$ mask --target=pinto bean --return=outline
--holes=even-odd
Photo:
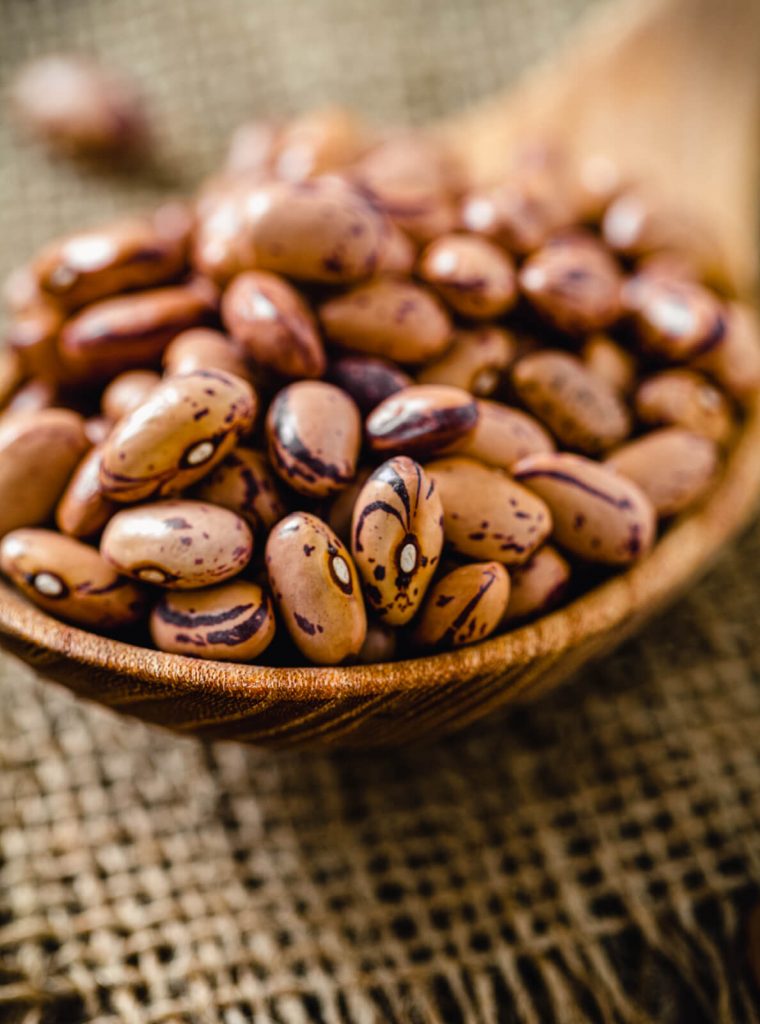
[[[503,249],[480,236],[462,233],[441,236],[430,243],[421,255],[418,266],[419,276],[437,291],[450,308],[463,316],[479,320],[495,318],[503,314],[514,305],[517,295],[514,265]]]
[[[395,451],[412,454],[434,452],[472,431],[478,420],[478,407],[475,399],[463,389],[441,385],[415,385],[395,393],[375,408],[366,421],[366,431],[370,446],[377,452]]]
[[[635,411],[641,421],[650,426],[679,426],[712,439],[720,444],[725,443],[733,433],[734,423],[731,407],[723,393],[699,373],[686,369],[673,369],[656,374],[644,380],[637,389],[634,400]]]
[[[195,495],[201,500],[230,509],[246,519],[255,536],[266,534],[288,511],[279,490],[277,481],[265,455],[261,452],[237,446],[196,486]]]
[[[117,504],[104,497],[100,489],[100,474],[103,451],[102,443],[89,451],[79,463],[69,481],[58,503],[56,511],[56,524],[63,533],[76,538],[88,538],[98,534],[118,508]]]
[[[449,385],[462,388],[481,398],[489,397],[499,388],[505,371],[515,358],[517,346],[511,334],[502,328],[491,326],[484,326],[479,328],[459,330],[454,334],[452,345],[441,356],[429,363],[417,374],[418,384],[434,384]]]
[[[567,590],[571,576],[571,569],[567,560],[550,545],[544,545],[533,556],[527,564],[510,568],[511,589],[506,612],[502,624],[509,624],[545,613],[561,601]]]
[[[113,379],[105,389],[101,397],[101,410],[104,417],[112,422],[116,422],[142,404],[161,381],[159,374],[150,370],[134,370],[124,372]]]
[[[475,459],[489,466],[509,471],[516,462],[530,454],[555,450],[555,444],[550,435],[536,419],[519,409],[489,401],[478,400],[478,420],[473,430],[444,449],[445,453],[454,453]]]
[[[485,639],[498,628],[507,607],[510,587],[509,575],[503,565],[497,562],[476,562],[455,569],[435,583],[428,595],[413,634],[416,643],[425,648],[457,647]]]

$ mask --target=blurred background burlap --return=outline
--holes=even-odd
[[[19,664],[0,659],[0,1020],[28,1024],[135,1024],[276,1022],[280,1024],[643,1022],[703,1024],[760,1020],[744,952],[743,915],[760,893],[760,529],[754,528],[677,608],[578,683],[528,709],[489,720],[462,736],[422,749],[364,756],[269,755],[232,747],[206,747],[123,721],[39,683]],[[152,101],[161,136],[165,180],[97,178],[47,161],[38,150],[0,133],[0,270],[5,271],[51,235],[150,199],[167,188],[187,188],[213,166],[233,125],[252,113],[294,111],[326,101],[348,101],[373,118],[419,122],[455,108],[508,83],[524,66],[554,46],[588,0],[0,0],[0,67],[3,83],[22,59],[56,48],[94,51],[138,78]]]

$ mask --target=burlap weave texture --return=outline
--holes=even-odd
[[[760,655],[757,625],[760,596],[760,529],[754,528],[677,608],[578,683],[524,710],[487,721],[464,735],[423,749],[362,756],[279,755],[182,741],[75,702],[4,658],[0,667],[0,1021],[22,1024],[307,1024],[577,1024],[741,1024],[760,1021],[760,1011],[743,952],[742,917],[760,893]],[[162,139],[161,172],[119,181],[52,164],[0,124],[0,272],[57,232],[189,187],[219,159],[228,130],[251,112],[289,112],[328,100],[348,101],[376,119],[423,121],[496,90],[556,42],[589,0],[35,0],[0,0],[0,87],[27,56],[58,48],[93,50],[138,77],[152,99]]]

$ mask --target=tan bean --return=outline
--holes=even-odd
[[[636,415],[644,423],[650,426],[679,426],[685,429],[705,436],[721,444],[726,443],[733,432],[734,422],[730,404],[722,392],[699,373],[686,369],[675,369],[660,372],[646,379],[639,385],[634,401]]]
[[[403,364],[424,362],[440,354],[451,341],[452,325],[448,314],[432,293],[414,283],[390,277],[376,279],[326,301],[319,309],[319,319],[328,338],[343,347],[369,355],[382,356]]]
[[[405,276],[411,274],[417,257],[415,245],[406,233],[393,222],[389,220],[386,225],[385,237],[379,255],[375,270],[376,274]]]
[[[129,414],[144,402],[152,391],[157,387],[161,380],[159,374],[150,370],[134,370],[124,372],[113,379],[104,390],[101,399],[101,410],[104,417],[114,422]]]
[[[42,293],[68,309],[74,309],[125,291],[141,288],[152,288],[178,277],[185,267],[185,249],[183,236],[162,233],[160,218],[157,226],[149,217],[133,217],[85,231],[78,232],[56,240],[45,246],[34,261],[32,268]]]
[[[656,533],[656,514],[651,501],[636,484],[605,466],[581,456],[557,452],[529,456],[514,467],[515,479],[524,483],[550,507],[553,524],[553,534],[558,544],[571,553],[589,561],[612,565],[626,565],[643,558],[653,546]]]
[[[84,429],[84,421],[79,414],[64,409],[44,409],[36,412],[16,413],[4,417],[0,428],[0,537],[17,527],[41,525],[50,518],[72,472],[89,446]]]
[[[478,420],[474,429],[468,434],[446,447],[445,452],[468,456],[490,466],[509,471],[515,463],[530,454],[555,450],[554,441],[538,421],[522,410],[494,402],[479,400],[478,405]]]
[[[255,582],[236,580],[206,589],[162,593],[150,616],[150,629],[153,642],[162,651],[206,659],[249,662],[258,657],[269,645],[274,637],[276,628],[273,607],[268,594]]]
[[[0,407],[5,406],[17,390],[24,378],[24,372],[21,360],[17,352],[11,349],[2,349],[0,353]]]
[[[50,303],[41,300],[38,304],[12,319],[5,336],[7,345],[19,356],[24,373],[29,376],[37,376],[49,379],[59,379],[65,375],[61,366],[56,345],[59,334],[64,322],[64,315],[61,309]]]
[[[502,249],[481,236],[462,233],[441,236],[431,242],[421,255],[418,266],[419,276],[438,292],[451,309],[466,317],[481,320],[500,316],[514,305],[517,295],[514,264]]]
[[[505,371],[515,358],[517,345],[510,332],[495,326],[485,326],[477,328],[456,330],[450,347],[441,356],[426,365],[416,376],[419,384],[444,384],[463,388],[481,398],[485,398],[493,394],[502,382]]]
[[[622,275],[614,258],[593,236],[575,232],[549,241],[544,247],[530,256],[523,265],[519,274],[520,287],[529,301],[545,319],[561,330],[574,334],[582,334],[607,328],[619,318],[622,312],[621,297]]]
[[[674,427],[654,431],[621,447],[605,460],[605,464],[636,483],[649,498],[659,516],[667,517],[679,514],[699,501],[711,486],[717,474],[719,459],[716,443],[705,436]]]
[[[453,570],[442,578],[431,588],[413,633],[413,639],[418,645],[428,648],[441,648],[456,647],[483,640],[497,629],[504,615],[509,597],[510,585],[509,576],[503,565],[493,561],[472,563]]]
[[[404,388],[412,385],[414,381],[409,375],[394,364],[380,358],[357,354],[340,356],[330,363],[328,374],[331,380],[353,398],[362,413],[366,415],[386,398]]]
[[[396,654],[398,637],[397,630],[382,623],[370,621],[368,622],[365,640],[358,654],[357,659],[360,664],[377,664],[394,660]]]
[[[286,507],[279,490],[277,481],[264,453],[236,446],[196,488],[195,496],[201,500],[230,509],[246,519],[255,536],[265,535],[275,523],[286,515]]]
[[[17,529],[5,536],[0,545],[0,568],[27,597],[44,610],[57,617],[90,629],[109,631],[131,625],[141,619],[147,612],[145,594],[134,583],[118,575],[96,550],[72,538],[44,529]]]
[[[340,491],[354,478],[361,441],[361,419],[356,405],[346,393],[330,384],[319,381],[298,381],[282,389],[271,403],[266,420],[266,428],[270,459],[275,470],[286,483],[301,494],[324,497]]]
[[[639,188],[630,188],[621,192],[606,209],[602,222],[602,233],[607,246],[626,257],[641,257],[664,252],[686,256],[699,270],[714,265],[713,240],[704,225],[695,223],[693,219],[679,211],[668,208]]]
[[[364,583],[364,593],[371,609],[388,624],[398,626],[407,623],[416,612],[435,573],[443,545],[443,509],[434,482],[416,462],[404,456],[390,459],[375,470],[359,494],[353,511],[351,551]]]
[[[245,521],[230,510],[198,501],[172,500],[120,510],[108,523],[101,538],[100,549],[102,556],[122,574],[169,589],[196,589],[219,583],[240,573],[250,560],[253,547],[252,535]]]
[[[321,377],[327,367],[324,351],[314,317],[305,301],[289,283],[275,274],[257,271],[249,271],[239,275],[232,280],[223,296],[221,311],[225,325],[234,338],[238,340],[254,363],[270,367],[282,375],[293,377]]]
[[[146,121],[142,104],[131,84],[117,78],[106,68],[80,57],[61,54],[42,57],[25,64],[13,84],[12,97],[15,112],[20,123],[54,150],[70,155],[101,156],[119,155],[140,148],[146,141]]]
[[[363,466],[357,470],[355,479],[332,499],[323,517],[329,526],[346,545],[350,547],[351,541],[351,530],[354,506],[365,484],[373,471],[371,467]]]
[[[358,157],[365,144],[364,132],[358,120],[351,112],[339,107],[329,107],[310,111],[286,125],[279,136],[274,166],[275,175],[285,181],[299,182],[344,166]]]
[[[740,399],[750,396],[760,385],[760,319],[753,307],[737,302],[727,303],[725,311],[726,327],[722,338],[719,343],[692,361],[694,368],[707,372],[730,394]]]
[[[266,547],[266,565],[273,594],[283,620],[295,644],[308,660],[317,664],[338,664],[359,653],[366,637],[367,621],[358,574],[350,555],[340,540],[326,524],[313,515],[303,512],[295,512],[277,524],[269,535]]]
[[[517,362],[512,371],[512,383],[522,403],[547,426],[564,446],[589,454],[598,454],[620,442],[629,434],[631,425],[627,409],[616,392],[603,380],[591,372],[577,357],[558,350],[547,349],[529,354]]]
[[[525,565],[510,568],[511,589],[506,612],[502,624],[509,624],[545,613],[561,601],[565,594],[569,585],[572,570],[566,559],[550,545],[543,545]]]
[[[129,369],[146,367],[158,362],[165,347],[179,333],[191,327],[203,324],[213,313],[213,305],[206,293],[190,285],[157,289],[107,299],[87,307],[66,323],[58,339],[58,351],[64,367],[69,373],[80,376],[89,381],[108,378]]]
[[[98,534],[118,508],[116,504],[103,496],[100,489],[100,474],[103,451],[102,443],[89,451],[79,463],[69,481],[58,503],[56,511],[56,524],[63,533],[76,538],[88,538]]]
[[[553,233],[571,223],[573,215],[566,198],[560,195],[555,188],[547,188],[532,176],[518,175],[492,188],[472,192],[464,197],[461,209],[461,223],[466,230],[489,237],[515,254],[528,254],[543,245]]]
[[[375,408],[366,421],[366,432],[370,447],[376,452],[429,453],[437,451],[472,431],[478,420],[478,404],[470,393],[459,388],[442,385],[415,385],[395,393]]]
[[[208,328],[192,328],[177,335],[167,346],[163,355],[163,366],[165,374],[170,375],[184,374],[204,369],[218,369],[250,381],[251,372],[243,351],[239,343],[222,332]]]
[[[636,362],[632,355],[605,334],[594,334],[587,339],[581,350],[581,356],[587,368],[620,395],[628,395],[635,388],[637,372]]]
[[[256,413],[256,396],[246,381],[219,370],[201,370],[188,374],[165,378],[140,405],[117,424],[105,444],[101,468],[101,487],[105,496],[122,504],[177,494],[203,477],[224,458],[251,427]]]
[[[673,362],[689,360],[708,352],[720,344],[726,328],[725,311],[719,298],[712,292],[695,282],[640,275],[626,282],[623,294],[625,305],[632,315],[637,334],[645,350],[663,359]]]
[[[455,551],[474,559],[493,560],[510,566],[526,563],[552,530],[552,517],[544,501],[499,470],[485,466],[469,458],[454,456],[427,463],[426,470],[437,486],[443,507],[445,540]]]

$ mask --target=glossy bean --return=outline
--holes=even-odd
[[[150,370],[131,370],[118,375],[105,388],[101,397],[101,412],[106,419],[116,422],[130,413],[144,402],[152,391],[157,387],[161,380],[159,374]]]
[[[733,301],[725,306],[725,330],[719,343],[692,361],[692,365],[708,374],[731,395],[743,399],[751,395],[760,385],[760,318],[753,307]]]
[[[366,433],[371,448],[378,452],[398,452],[410,454],[432,453],[469,433],[475,427],[478,417],[478,405],[472,395],[460,388],[441,385],[415,385],[395,393],[375,408],[366,420]]]
[[[673,369],[656,374],[644,380],[637,389],[634,400],[635,413],[641,421],[650,426],[679,426],[707,437],[721,444],[726,443],[733,432],[734,422],[730,404],[722,392],[700,373],[686,369]]]
[[[55,517],[57,526],[63,533],[76,538],[88,538],[98,534],[118,509],[118,505],[103,496],[100,487],[100,473],[103,454],[103,444],[101,443],[89,451],[79,463],[73,473],[57,505]]]
[[[484,326],[478,328],[457,330],[449,347],[441,356],[426,365],[417,375],[417,383],[422,384],[443,384],[462,388],[481,398],[489,397],[498,389],[503,380],[505,371],[515,358],[517,345],[511,333],[497,326]]]
[[[635,358],[620,345],[604,334],[594,334],[588,338],[581,348],[581,357],[587,368],[620,395],[628,396],[636,385],[637,368]]]
[[[695,282],[640,275],[627,281],[623,294],[626,307],[631,314],[638,338],[646,351],[670,362],[680,362],[693,359],[708,352],[720,344],[726,328],[726,314],[720,299],[712,292]]]
[[[492,188],[477,190],[465,195],[461,208],[461,222],[466,229],[492,239],[510,251],[519,254],[528,254],[543,245],[553,233],[572,222],[572,211],[565,197],[560,196],[555,189],[545,187],[533,176],[517,175]]]
[[[478,400],[478,420],[473,430],[444,449],[445,453],[454,453],[470,457],[490,466],[509,471],[516,462],[530,454],[555,450],[555,444],[551,436],[537,420],[522,410],[495,402]]]
[[[183,374],[206,369],[218,369],[250,381],[251,373],[243,350],[239,343],[220,331],[208,328],[193,328],[180,333],[169,343],[164,352],[162,361],[165,374],[170,375]]]
[[[414,629],[413,638],[418,645],[427,648],[442,648],[457,647],[485,639],[498,628],[507,607],[510,588],[509,576],[503,565],[493,561],[472,563],[453,570],[434,584],[430,591]]]
[[[418,267],[418,275],[436,291],[451,309],[463,316],[479,320],[499,317],[514,305],[517,295],[514,265],[503,249],[481,236],[462,233],[441,236],[430,243],[420,256]]]
[[[194,493],[198,499],[230,509],[247,520],[256,537],[265,535],[275,523],[285,516],[287,510],[278,486],[277,480],[265,455],[261,452],[237,446],[197,486]]]
[[[549,545],[543,545],[525,565],[510,568],[511,590],[503,624],[509,624],[545,613],[561,601],[568,588],[571,576],[571,569],[569,563],[556,549]]]

